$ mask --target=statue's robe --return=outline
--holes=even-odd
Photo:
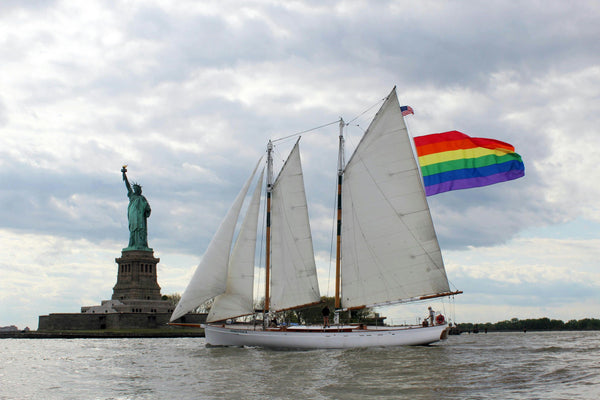
[[[131,190],[128,195],[130,201],[128,207],[128,216],[130,236],[128,249],[148,250],[147,233],[147,219],[150,215],[151,209],[148,202],[144,196],[136,194]]]

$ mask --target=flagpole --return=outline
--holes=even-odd
[[[405,116],[402,116],[406,128],[408,137],[410,142],[411,148],[417,167],[417,169],[419,174],[421,186],[422,188],[424,193],[425,193],[425,189],[424,182],[421,169],[417,155],[416,148],[414,141],[413,135],[411,133],[406,119]],[[414,115],[414,111],[413,114],[411,115]]]

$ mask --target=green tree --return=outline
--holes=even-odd
[[[513,318],[509,321],[507,320],[494,323],[477,324],[469,323],[464,323],[458,324],[458,328],[462,331],[472,331],[476,328],[480,330],[488,329],[488,331],[512,331],[535,330],[600,330],[600,320],[587,318],[580,320],[569,320],[566,324],[561,320],[550,319],[546,317],[536,319],[519,320],[518,318]]]
[[[174,306],[172,307],[176,307],[179,302],[181,298],[181,294],[179,293],[173,293],[168,295],[164,295],[160,298],[164,301],[168,301]]]
[[[181,299],[181,293],[172,293],[174,294],[164,295],[160,298],[165,301],[169,301],[173,306],[175,308]],[[202,304],[191,312],[195,313],[208,313],[214,301],[215,300],[211,299]]]

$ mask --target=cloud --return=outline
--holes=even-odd
[[[95,244],[84,239],[70,240],[50,235],[20,232],[3,229],[0,233],[0,240],[4,249],[0,258],[0,267],[3,277],[0,287],[0,300],[3,305],[3,311],[0,316],[0,325],[10,324],[11,320],[34,328],[37,324],[37,316],[53,312],[78,312],[83,300],[92,297],[107,299],[110,282],[116,279],[116,267],[111,267],[116,248],[116,243],[107,241]]]
[[[448,274],[453,280],[455,285],[465,292],[465,303],[480,304],[482,308],[501,305],[513,307],[519,318],[526,317],[522,310],[529,310],[532,306],[550,313],[546,316],[567,320],[575,317],[565,312],[564,305],[576,302],[584,303],[576,313],[581,319],[585,313],[588,317],[596,314],[595,308],[600,301],[600,273],[598,273],[598,239],[570,238],[517,238],[504,245],[474,249],[467,252],[459,251],[450,251],[445,254]],[[490,313],[497,319],[501,316]]]

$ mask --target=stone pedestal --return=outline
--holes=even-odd
[[[135,250],[122,250],[122,257],[114,259],[118,265],[117,282],[113,288],[112,300],[103,300],[101,305],[91,306],[82,306],[80,314],[72,313],[51,314],[39,317],[38,330],[54,331],[63,330],[145,329],[164,328],[169,320],[175,307],[170,301],[161,299],[160,287],[157,281],[157,265],[161,259],[154,257],[153,251]],[[175,322],[204,323],[206,319],[206,314],[186,314]]]
[[[114,259],[118,265],[118,271],[117,282],[113,289],[112,300],[161,300],[160,286],[157,281],[157,265],[161,259],[154,257],[153,251],[124,250],[121,257]]]

